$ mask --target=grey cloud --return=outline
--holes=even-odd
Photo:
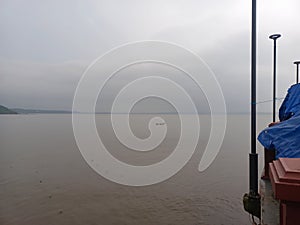
[[[38,63],[27,61],[22,61],[6,62],[0,61],[0,75],[1,79],[0,88],[0,102],[5,105],[12,107],[39,108],[48,109],[54,108],[55,109],[70,109],[75,88],[86,66],[83,62],[66,62],[62,64],[54,64]]]
[[[74,91],[83,71],[93,60],[112,48],[127,42],[149,39],[153,39],[173,42],[192,50],[202,57],[216,74],[224,93],[229,112],[242,112],[249,111],[250,81],[250,2],[246,3],[238,0],[184,1],[80,1],[63,0],[63,1],[2,1],[0,9],[0,26],[1,32],[0,51],[0,104],[4,104],[10,107],[25,107],[65,109],[71,108]],[[258,65],[258,100],[271,99],[272,65],[272,43],[268,39],[268,35],[274,32],[281,32],[284,36],[279,40],[278,75],[278,97],[284,96],[288,87],[294,82],[294,68],[292,61],[300,58],[300,46],[298,42],[300,33],[296,21],[300,20],[298,10],[300,2],[296,0],[278,1],[267,0],[259,2]],[[124,75],[113,81],[103,96],[106,101],[103,108],[107,109],[111,100],[120,87],[130,80],[128,75]],[[190,83],[185,80],[175,78],[178,82],[182,82],[198,103],[199,108],[206,104],[200,91]],[[261,111],[270,111],[270,103],[257,107]],[[131,77],[137,77],[138,69],[130,71]]]

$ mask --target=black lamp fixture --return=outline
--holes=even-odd
[[[296,66],[296,83],[300,83],[298,82],[299,80],[299,67],[300,61],[295,61],[294,63]]]
[[[276,43],[277,39],[281,37],[281,35],[279,34],[273,34],[268,37],[274,41],[273,60],[273,121],[274,123],[276,119],[275,115],[276,109],[276,47],[277,47]]]

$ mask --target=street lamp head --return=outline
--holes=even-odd
[[[279,34],[272,34],[274,35],[270,35],[269,38],[275,40],[281,37],[281,35]]]
[[[300,63],[300,61],[294,61],[294,64],[299,65]]]

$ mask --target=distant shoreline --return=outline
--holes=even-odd
[[[70,112],[29,112],[27,113],[4,113],[0,114],[1,115],[71,115],[74,113]],[[162,112],[158,113],[148,112],[150,113],[128,113],[131,115],[212,115],[209,113],[200,113],[196,114],[192,113],[180,113],[182,114],[174,113],[166,113]],[[110,114],[117,115],[127,115],[127,113],[112,113],[106,112],[104,113],[98,112],[94,114],[97,115],[112,115]],[[250,115],[250,113],[227,113],[226,115]],[[94,113],[89,113],[75,112],[74,114],[89,115]],[[270,113],[257,113],[257,115],[273,115]],[[214,114],[217,115],[223,115],[225,114]]]
[[[1,115],[14,115],[39,114],[74,114],[72,113],[79,114],[94,114],[94,113],[86,112],[74,112],[66,110],[55,110],[35,109],[14,108],[8,108],[4,106],[0,105],[0,113],[1,109],[3,113],[1,113],[0,114]],[[178,115],[178,113],[176,112],[132,112],[129,114],[134,115],[144,115],[149,114],[156,115]],[[116,113],[106,112],[94,112],[98,115],[106,115],[110,114],[121,115],[128,114],[125,112]],[[201,112],[197,114],[186,112],[188,113],[183,113],[179,115],[211,115],[211,113],[209,112]],[[250,112],[228,112],[227,115],[250,115]],[[265,112],[259,112],[256,114],[261,115],[271,115],[271,113]],[[214,114],[217,115],[224,115],[222,114]]]

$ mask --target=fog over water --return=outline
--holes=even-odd
[[[51,0],[37,1],[1,0],[0,5],[0,105],[11,108],[69,111],[65,114],[25,114],[0,116],[0,225],[120,225],[220,225],[249,224],[249,219],[242,206],[242,196],[248,189],[248,154],[250,150],[250,93],[250,39],[251,1],[229,0],[167,0],[163,1],[111,0]],[[258,28],[257,41],[257,104],[258,119],[257,133],[271,121],[273,41],[268,38],[270,34],[279,33],[283,35],[277,42],[277,109],[290,86],[295,82],[295,68],[292,61],[300,60],[299,0],[266,0],[257,2]],[[196,149],[188,163],[176,174],[163,182],[147,186],[133,187],[114,183],[97,174],[87,163],[80,151],[72,123],[72,109],[76,112],[73,116],[84,117],[96,111],[96,126],[89,130],[82,129],[94,123],[80,123],[79,132],[98,130],[99,137],[110,154],[104,154],[114,157],[124,164],[139,166],[158,164],[171,156],[183,133],[186,147],[175,160],[180,161],[193,147],[193,138],[200,127],[199,141],[195,141]],[[152,126],[167,127],[167,133],[162,142],[151,151],[139,152],[125,146],[115,134],[111,122],[109,113],[114,112],[114,117],[123,116],[128,111],[130,128],[137,138],[148,140]],[[212,164],[203,172],[198,171],[199,161],[204,158],[206,146],[217,141],[209,142],[211,125],[216,120],[214,133],[221,142],[225,122],[221,119],[212,120],[210,115],[218,117],[228,115],[225,137],[218,154]],[[100,147],[89,141],[93,135],[86,135],[85,145],[96,151]],[[189,124],[183,132],[180,116],[186,118]],[[148,125],[153,117],[160,117],[165,121]],[[96,166],[108,165],[110,161],[99,163],[96,158],[91,157]],[[166,167],[155,174],[161,176],[172,169]],[[261,162],[263,157],[261,145],[257,144]],[[125,119],[118,128],[128,128]],[[127,169],[118,174],[123,180]],[[109,175],[116,173],[108,169],[103,172]],[[89,78],[89,82],[81,82],[84,75]],[[200,120],[200,125],[192,122],[196,118]],[[122,132],[126,137],[131,132]],[[124,87],[134,87],[129,91]],[[115,99],[119,99],[118,104],[114,104]]]
[[[250,29],[251,1],[228,0],[224,1],[217,0],[159,1],[122,1],[70,0],[56,1],[48,0],[41,2],[31,0],[24,2],[16,0],[12,1],[0,1],[0,28],[2,32],[0,47],[0,104],[13,108],[57,109],[70,110],[76,86],[85,69],[98,57],[112,49],[130,42],[146,40],[157,40],[174,43],[184,47],[194,52],[203,59],[212,70],[216,76],[224,94],[228,112],[240,113],[250,112]],[[300,34],[300,30],[296,21],[300,20],[299,10],[300,6],[300,0],[265,0],[258,2],[258,101],[272,99],[272,41],[268,38],[271,33],[281,33],[283,37],[278,40],[278,97],[283,97],[288,87],[295,82],[295,69],[292,62],[299,59],[300,46],[298,42]],[[109,85],[109,91],[103,96],[104,105],[109,105],[111,93],[116,92],[123,78],[119,78]],[[200,96],[196,103],[200,109],[203,102],[200,95],[201,90],[195,91],[190,83],[186,83],[186,79],[183,77],[176,80],[182,84],[186,84],[190,94],[196,96]],[[258,107],[258,111],[270,113],[271,103],[267,103]],[[139,75],[139,69],[130,70],[130,75],[135,76]],[[152,108],[160,109],[152,103]],[[126,83],[130,81],[124,78]]]

